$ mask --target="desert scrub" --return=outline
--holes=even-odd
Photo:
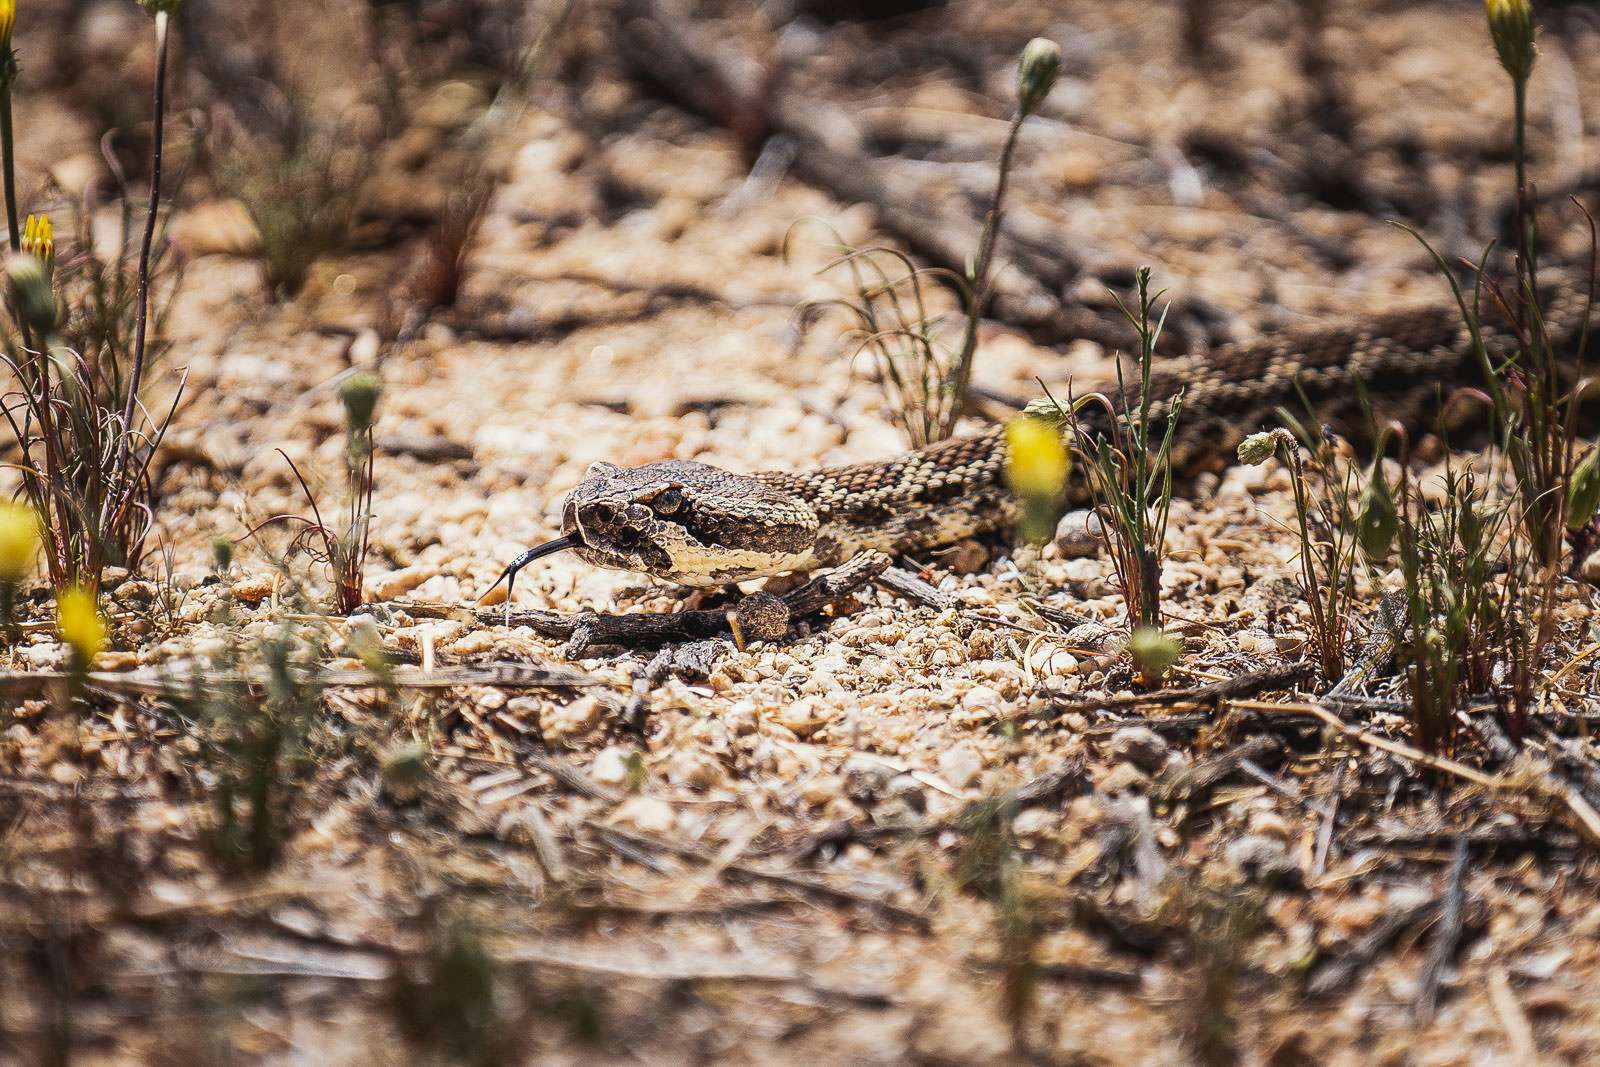
[[[1312,645],[1324,680],[1333,685],[1345,676],[1356,576],[1364,560],[1378,564],[1391,556],[1399,521],[1392,489],[1377,459],[1364,474],[1355,464],[1342,459],[1334,443],[1314,419],[1303,422],[1281,413],[1293,432],[1282,428],[1248,436],[1236,452],[1241,464],[1261,464],[1277,454],[1283,457],[1289,470],[1295,510],[1300,592],[1309,612]]]
[[[820,273],[847,271],[853,296],[801,305],[801,316],[829,306],[845,309],[853,323],[853,360],[867,356],[884,392],[886,404],[914,448],[950,437],[965,410],[977,352],[979,322],[991,292],[993,260],[1004,216],[1005,200],[1023,122],[1043,104],[1058,77],[1062,56],[1056,43],[1037,37],[1024,48],[1017,67],[1017,101],[999,158],[995,188],[978,244],[964,273],[918,266],[907,254],[884,247],[853,248],[834,235],[837,255]],[[933,282],[942,282],[955,293],[961,309],[959,329],[930,306],[927,289]],[[785,241],[785,257],[789,254],[792,231]]]
[[[1580,329],[1568,353],[1551,332],[1551,293],[1540,286],[1538,225],[1526,164],[1526,87],[1537,57],[1531,6],[1524,0],[1488,0],[1489,35],[1512,85],[1517,243],[1511,280],[1504,284],[1489,272],[1492,245],[1476,266],[1476,280],[1470,299],[1441,256],[1412,230],[1449,284],[1482,374],[1483,390],[1497,462],[1486,478],[1457,468],[1446,474],[1446,505],[1436,514],[1429,513],[1408,484],[1401,510],[1401,552],[1408,607],[1408,635],[1397,647],[1402,671],[1412,682],[1418,731],[1427,747],[1449,751],[1456,709],[1467,692],[1493,692],[1509,732],[1520,739],[1535,695],[1546,649],[1555,635],[1555,613],[1567,534],[1593,524],[1591,509],[1600,492],[1595,482],[1592,453],[1579,454],[1577,431],[1580,402],[1595,384],[1583,371],[1594,306],[1595,224],[1587,214],[1590,253]]]
[[[280,141],[238,133],[226,138],[210,169],[221,191],[244,205],[258,233],[265,288],[272,299],[292,298],[303,289],[317,260],[348,247],[356,222],[368,170],[369,150],[352,124],[319,122],[304,114],[286,125]]]

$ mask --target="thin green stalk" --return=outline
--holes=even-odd
[[[9,54],[0,59],[5,68],[0,71],[0,156],[0,166],[3,170],[4,194],[11,251],[15,253],[20,252],[21,241],[15,184],[13,112],[12,103],[12,84],[16,70],[15,55]]]
[[[941,427],[941,436],[949,436],[964,411],[976,352],[979,322],[990,295],[990,272],[1003,214],[1003,208],[1014,152],[1026,114],[1020,107],[1013,117],[1001,154],[994,196],[981,236],[978,255],[971,274],[970,301],[966,326],[952,384],[952,396],[945,425]]]
[[[156,227],[160,196],[164,132],[165,90],[170,17],[166,11],[157,11],[155,21],[158,47],[156,78],[154,92],[154,119],[150,194],[138,265],[134,358],[123,409],[115,471],[120,473],[124,469],[133,428],[133,417],[145,361],[147,321],[148,317],[150,262]]]

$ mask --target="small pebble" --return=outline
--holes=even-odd
[[[1120,729],[1112,736],[1109,747],[1115,755],[1148,773],[1155,773],[1164,767],[1168,761],[1170,748],[1166,740],[1149,727],[1139,726],[1128,726]]]
[[[1098,552],[1103,539],[1104,528],[1100,516],[1088,510],[1073,510],[1062,517],[1057,526],[1054,539],[1055,545],[1062,558],[1068,560],[1095,556]]]

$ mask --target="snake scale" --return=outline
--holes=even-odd
[[[596,566],[639,572],[681,584],[706,586],[839,564],[866,550],[913,554],[1007,526],[1015,520],[1015,505],[1004,483],[1007,444],[1002,426],[974,436],[952,439],[890,459],[800,472],[735,473],[694,461],[668,460],[633,468],[595,463],[563,503],[562,536],[523,553],[502,575],[507,578],[540,556],[571,549]],[[1335,426],[1359,426],[1363,390],[1379,421],[1396,420],[1408,428],[1425,429],[1442,393],[1482,381],[1480,364],[1458,308],[1438,305],[1377,314],[1350,326],[1293,329],[1256,341],[1221,346],[1202,356],[1161,361],[1152,374],[1153,413],[1162,419],[1166,400],[1182,390],[1185,401],[1174,441],[1173,464],[1179,480],[1225,465],[1244,435],[1276,424],[1276,409],[1302,410],[1302,397],[1319,419]],[[1586,289],[1566,278],[1546,302],[1547,330],[1555,347],[1573,349],[1589,307]],[[1507,334],[1489,329],[1490,349],[1506,349]]]

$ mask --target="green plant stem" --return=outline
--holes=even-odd
[[[1513,77],[1514,99],[1514,157],[1519,251],[1531,291],[1537,294],[1537,267],[1533,236],[1532,213],[1526,174],[1526,79]]]
[[[6,207],[10,246],[13,253],[21,252],[21,240],[15,184],[13,111],[12,106],[12,82],[14,78],[15,61],[13,56],[0,57],[0,63],[6,64],[10,69],[0,73],[0,156],[0,166],[3,170],[4,195]]]
[[[154,100],[152,163],[149,200],[138,265],[133,364],[128,383],[119,435],[118,458],[114,470],[120,472],[125,465],[133,424],[133,417],[145,361],[149,295],[150,262],[159,206],[162,168],[166,73],[169,33],[169,17],[164,10],[155,15],[158,48]]]
[[[990,295],[990,272],[1003,214],[1004,201],[1015,149],[1026,115],[1019,109],[1014,115],[1001,153],[993,202],[981,235],[978,253],[970,279],[970,306],[964,335],[952,382],[952,394],[945,425],[941,427],[941,437],[950,435],[965,409],[976,352],[979,322]]]

